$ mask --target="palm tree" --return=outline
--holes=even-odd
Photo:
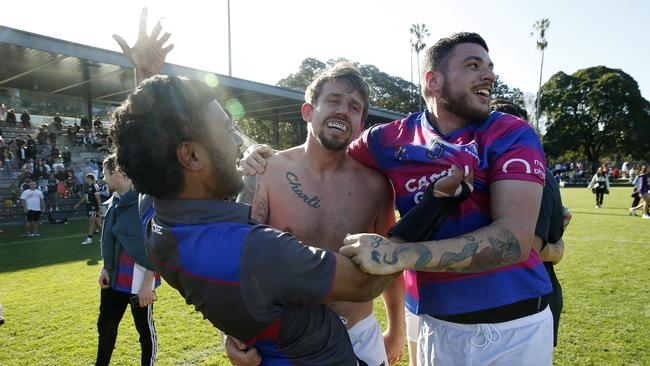
[[[540,105],[540,101],[542,80],[542,76],[544,57],[544,51],[548,44],[545,36],[547,31],[550,26],[550,20],[547,18],[543,18],[536,21],[533,26],[533,32],[530,33],[531,36],[537,35],[538,37],[536,44],[537,48],[541,51],[541,60],[539,81],[539,85],[537,95],[535,115],[536,113],[536,129],[539,134],[539,122],[541,114]]]
[[[420,67],[419,54],[426,46],[423,40],[424,38],[429,36],[430,34],[425,24],[414,24],[410,27],[411,39],[411,46],[413,51],[415,51],[416,55],[418,82],[420,79]],[[418,88],[418,92],[419,108],[421,111],[422,107],[421,88]]]

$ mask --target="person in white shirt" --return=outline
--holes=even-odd
[[[27,218],[26,227],[26,236],[31,237],[37,237],[41,235],[38,233],[38,229],[41,212],[44,210],[45,206],[44,197],[41,191],[36,188],[36,183],[33,181],[29,183],[29,188],[22,193],[20,198]]]

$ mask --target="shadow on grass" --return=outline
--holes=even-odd
[[[3,227],[0,236],[0,273],[4,273],[69,262],[85,261],[87,265],[97,265],[101,257],[99,242],[99,235],[95,234],[93,245],[80,245],[85,236],[84,233],[87,228],[87,224],[81,220],[67,225],[43,225],[40,230],[41,236],[37,238],[29,238],[21,236],[24,230],[22,226]]]

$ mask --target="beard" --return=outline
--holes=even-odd
[[[482,108],[473,103],[468,99],[472,96],[466,93],[458,92],[456,93],[451,90],[449,83],[445,81],[443,86],[441,98],[442,104],[445,109],[471,123],[478,124],[482,123],[489,115],[490,111],[489,104],[487,104]]]
[[[229,157],[215,147],[209,147],[208,151],[210,162],[212,166],[215,182],[215,192],[218,197],[223,197],[224,199],[236,197],[243,189],[244,185],[241,172],[236,169],[236,160],[237,154],[232,154],[232,157]]]
[[[324,128],[317,134],[317,139],[322,146],[329,150],[334,151],[340,151],[346,149],[350,142],[350,138],[349,137],[342,140],[332,138],[326,135]]]

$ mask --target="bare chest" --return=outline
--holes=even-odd
[[[353,176],[347,175],[328,180],[316,180],[300,173],[288,171],[277,177],[273,186],[269,190],[269,224],[281,230],[290,232],[304,242],[311,245],[332,250],[338,250],[345,235],[349,233],[368,232],[373,230],[377,212],[377,204],[372,199],[372,195],[357,186]]]

